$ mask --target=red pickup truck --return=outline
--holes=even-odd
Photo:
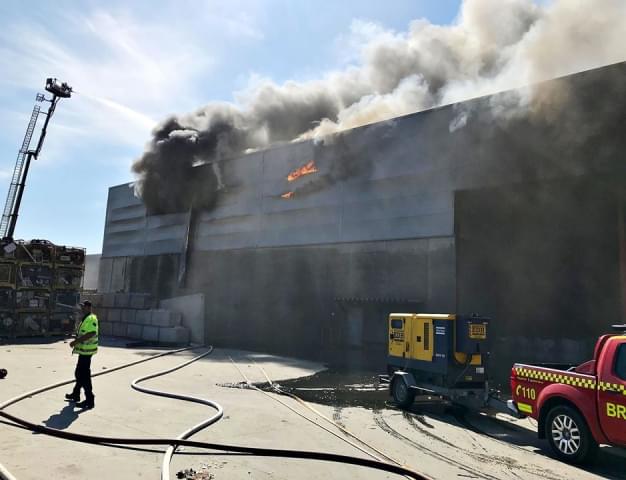
[[[583,463],[591,458],[597,450],[598,444],[608,444],[626,448],[626,325],[614,326],[624,333],[603,335],[597,340],[593,359],[578,366],[563,370],[523,364],[514,364],[511,373],[512,400],[508,404],[522,416],[529,416],[537,420],[539,438],[547,438],[552,448],[558,457],[570,463]]]

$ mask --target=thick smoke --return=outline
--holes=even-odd
[[[238,98],[237,104],[212,103],[192,113],[169,118],[157,127],[145,153],[132,167],[138,176],[137,189],[152,214],[184,210],[193,202],[198,206],[211,208],[219,186],[214,171],[203,169],[210,178],[199,178],[193,165],[216,161],[277,142],[316,138],[343,130],[440,105],[522,86],[587,69],[624,60],[623,43],[626,33],[626,3],[622,0],[555,0],[545,6],[538,6],[531,0],[464,0],[455,23],[446,26],[434,25],[423,19],[412,21],[407,32],[386,31],[376,25],[360,22],[353,23],[352,40],[358,42],[358,61],[344,70],[330,73],[317,81],[277,84],[267,80],[258,82]],[[504,104],[494,105],[494,110],[506,115],[538,112],[548,117],[553,103],[567,98],[567,93],[546,96],[527,88],[528,97],[514,96]],[[467,123],[467,112],[461,112],[461,117],[449,128],[452,132]]]

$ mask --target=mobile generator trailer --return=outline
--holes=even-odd
[[[416,395],[440,396],[455,403],[477,408],[489,408],[517,416],[515,409],[499,398],[499,392],[489,389],[488,372],[489,351],[488,346],[489,318],[475,314],[469,315],[412,313],[391,313],[388,318],[388,342],[387,375],[380,375],[381,382],[389,384],[390,393],[396,403],[403,408],[407,408],[414,402]]]

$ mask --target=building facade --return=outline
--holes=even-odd
[[[624,210],[626,183],[626,64],[618,64],[558,79],[526,89],[484,97],[354,129],[321,140],[286,144],[198,168],[217,185],[216,204],[209,210],[150,216],[130,184],[110,188],[98,286],[100,292],[145,292],[162,299],[199,292],[204,295],[207,342],[326,360],[384,365],[387,314],[392,311],[480,313],[491,317],[491,348],[499,379],[503,382],[513,361],[578,362],[590,356],[595,336],[624,318],[624,281],[625,269]]]

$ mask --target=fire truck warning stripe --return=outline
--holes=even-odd
[[[532,414],[533,410],[531,405],[519,402],[517,402],[517,406],[518,410],[524,413]]]
[[[620,392],[625,395],[626,395],[626,385],[622,384],[618,384],[606,382],[599,382],[599,387],[601,391],[611,390]]]
[[[579,388],[592,389],[596,389],[596,383],[595,379],[583,378],[571,375],[549,372],[524,368],[516,368],[516,374],[520,377],[556,383],[571,385]]]

